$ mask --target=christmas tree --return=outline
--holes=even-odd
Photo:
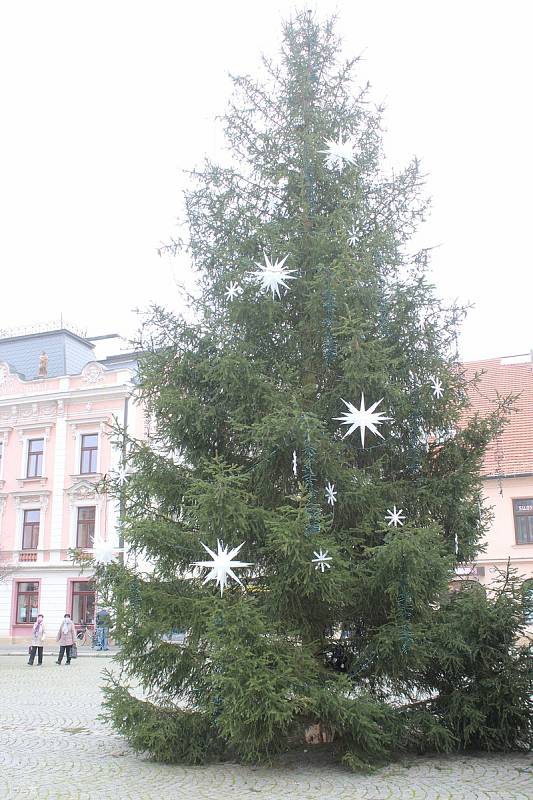
[[[391,176],[384,171],[379,110],[372,109],[367,90],[353,92],[356,60],[341,64],[334,22],[320,23],[307,12],[284,24],[280,63],[264,62],[264,83],[240,76],[224,123],[231,159],[224,167],[207,162],[187,193],[188,249],[198,280],[194,323],[156,307],[147,317],[142,333],[138,394],[154,428],[148,443],[126,439],[128,476],[106,487],[121,497],[124,536],[132,553],[152,565],[142,572],[135,558],[97,569],[100,588],[113,601],[123,669],[120,678],[109,676],[105,701],[108,717],[136,748],[164,761],[194,763],[229,757],[253,763],[316,738],[353,769],[406,750],[508,749],[529,746],[531,677],[527,650],[516,644],[526,616],[514,576],[487,596],[479,587],[458,593],[449,591],[455,565],[473,560],[489,518],[482,508],[480,471],[484,450],[503,422],[505,400],[489,419],[467,418],[467,388],[454,347],[463,310],[441,304],[427,280],[427,251],[411,252],[410,241],[427,208],[418,162]],[[185,641],[176,645],[167,635],[173,628],[185,631]]]

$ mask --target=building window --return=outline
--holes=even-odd
[[[74,581],[72,588],[72,611],[71,616],[74,624],[81,625],[89,625],[94,623],[95,609],[95,587],[93,583],[89,581]]]
[[[36,621],[38,613],[39,586],[37,582],[17,582],[17,593],[16,620],[17,624],[30,624]]]
[[[77,523],[76,546],[78,548],[92,548],[94,543],[95,527],[95,506],[91,506],[87,507],[79,507],[78,510]]]
[[[38,546],[40,522],[40,510],[24,510],[22,545],[22,550],[36,550]]]
[[[97,472],[98,437],[98,434],[82,434],[81,439],[80,474],[89,474]]]
[[[513,500],[513,507],[515,526],[515,535],[517,544],[526,544],[533,543],[533,498],[527,499],[517,499]]]
[[[28,447],[27,464],[26,477],[31,478],[38,477],[42,477],[42,472],[44,448],[44,439],[33,439],[28,441]]]

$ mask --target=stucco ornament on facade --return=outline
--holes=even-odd
[[[96,485],[90,481],[84,480],[80,480],[73,484],[66,492],[72,505],[79,501],[96,500],[97,496]]]
[[[100,383],[104,381],[104,370],[98,363],[94,362],[89,362],[83,369],[81,373],[81,378],[84,383],[89,384],[95,384]]]

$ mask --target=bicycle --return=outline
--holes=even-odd
[[[94,648],[96,645],[96,641],[97,637],[96,632],[90,626],[86,625],[83,629],[77,632],[76,637],[78,643],[83,646],[90,646]]]

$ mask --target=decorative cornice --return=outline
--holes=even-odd
[[[12,492],[11,495],[15,501],[15,505],[17,509],[28,507],[28,505],[39,505],[42,510],[46,511],[51,493],[49,490],[43,490],[39,492],[31,491],[26,492],[22,491],[18,492]]]
[[[65,390],[55,389],[52,391],[39,393],[39,402],[53,402],[55,401],[64,403],[70,400],[77,402],[91,399],[98,400],[104,398],[123,398],[131,395],[132,389],[129,383],[124,382],[120,384],[113,384],[93,386],[81,386],[77,388]],[[0,422],[7,409],[12,409],[12,415],[16,417],[18,414],[17,409],[19,405],[28,403],[28,398],[22,394],[13,395],[3,398],[0,391]],[[130,371],[133,376],[134,371]]]

